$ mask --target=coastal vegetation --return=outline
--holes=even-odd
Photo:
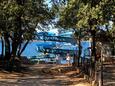
[[[115,41],[114,43],[115,38],[114,34],[113,36],[115,29],[115,4],[114,6],[115,0],[60,0],[58,8],[56,6],[55,10],[56,9],[59,11],[57,15],[59,15],[59,20],[57,24],[57,26],[62,27],[66,29],[71,29],[72,27],[75,31],[75,37],[78,44],[79,51],[78,52],[78,56],[74,57],[73,67],[74,66],[80,66],[80,62],[82,58],[81,57],[81,48],[82,50],[81,44],[81,40],[85,40],[85,37],[89,36],[88,37],[92,43],[91,48],[88,49],[91,49],[91,56],[90,65],[84,63],[83,67],[87,65],[88,65],[84,71],[85,72],[86,70],[86,74],[87,74],[87,70],[89,66],[90,67],[91,75],[89,73],[89,76],[95,75],[95,72],[92,71],[96,71],[97,62],[101,60],[101,48],[102,49],[104,44],[108,44],[114,46],[115,46]],[[97,43],[101,44],[99,49],[97,49]],[[100,52],[100,53],[97,57],[97,52]],[[115,51],[113,51],[113,54],[115,54]],[[115,47],[110,47],[113,48]],[[94,76],[93,77],[94,79]]]
[[[0,0],[0,34],[2,45],[2,51],[1,58],[3,61],[3,65],[7,65],[7,69],[8,67],[11,71],[12,70],[12,66],[14,65],[16,61],[15,62],[16,58],[19,63],[20,63],[21,58],[20,57],[22,53],[25,49],[30,40],[32,40],[35,36],[36,30],[36,26],[37,28],[38,23],[42,25],[47,25],[49,21],[50,23],[52,18],[53,20],[54,16],[54,12],[50,9],[49,9],[47,4],[46,4],[44,0]],[[24,43],[24,45],[21,44]],[[4,63],[5,62],[7,63]]]
[[[55,68],[51,68],[52,65],[45,64],[45,68],[43,64],[43,69],[39,67],[38,69],[36,67],[38,61],[35,62],[33,61],[34,66],[29,66],[32,71],[36,69],[37,69],[37,74],[39,72],[47,75],[48,73],[52,75],[59,74],[63,74],[62,75],[66,74],[70,76],[67,72],[75,71],[75,74],[72,74],[72,79],[77,74],[81,74],[81,76],[86,75],[86,79],[87,77],[89,81],[96,81],[97,77],[97,75],[101,75],[98,78],[102,80],[97,83],[101,86],[103,82],[102,83],[103,73],[102,75],[103,67],[103,56],[102,52],[103,52],[106,44],[108,48],[108,46],[113,49],[111,49],[112,54],[115,55],[115,0],[51,0],[47,3],[46,4],[46,0],[0,0],[0,40],[2,44],[2,51],[0,57],[0,68],[10,71],[16,70],[20,71],[23,58],[21,55],[27,46],[29,42],[36,38],[36,28],[41,29],[40,25],[44,27],[50,25],[50,24],[57,28],[57,26],[60,30],[61,28],[74,30],[74,37],[76,42],[78,46],[78,51],[76,50],[77,54],[73,55],[73,63],[69,65],[64,66]],[[81,41],[88,40],[91,42],[91,47],[88,47],[89,51],[90,49],[91,54],[90,58],[81,57],[82,51]],[[62,37],[56,38],[55,39],[53,35],[51,39],[60,41]],[[49,49],[49,52],[50,53],[54,52],[53,49]],[[68,54],[68,58],[70,53],[70,52],[65,51],[65,54]],[[44,56],[48,51],[44,50]],[[44,40],[44,34],[42,40],[44,41],[44,42],[48,40]],[[67,41],[66,39],[70,40],[69,39],[69,38],[64,39]],[[61,48],[59,52],[62,52]],[[53,66],[57,65],[58,66],[57,64],[53,65]],[[50,7],[47,5],[51,5]],[[57,51],[59,51],[58,48]],[[41,63],[43,63],[42,60]],[[33,69],[31,68],[34,67]]]

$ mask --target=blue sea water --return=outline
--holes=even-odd
[[[30,42],[27,46],[23,53],[22,52],[22,56],[30,57],[35,56],[37,56],[41,53],[37,51],[37,47],[40,46],[47,46],[48,48],[48,46],[52,47],[50,46],[54,47],[51,45],[55,45],[55,42],[47,42],[37,41],[33,41],[35,42]],[[81,56],[84,57],[85,50],[92,45],[91,44],[89,41],[82,41],[81,44],[82,48],[82,52]],[[1,43],[0,41],[0,55],[2,51],[2,48],[1,45],[2,47]],[[66,46],[65,49],[67,49]]]
[[[85,54],[90,55],[91,52],[90,51],[88,48],[91,47],[91,42],[87,41],[83,41],[81,42],[82,50],[81,57],[86,57],[83,55],[87,55]]]

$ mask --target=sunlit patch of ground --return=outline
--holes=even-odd
[[[80,84],[72,85],[73,86],[92,86],[88,83],[78,83]]]
[[[47,64],[36,64],[38,65],[29,66],[30,68],[30,70],[25,72],[19,72],[21,73],[14,72],[8,73],[10,72],[4,71],[0,72],[0,86],[87,86],[91,86],[89,85],[88,84],[87,82],[87,85],[86,84],[86,81],[85,83],[82,75],[82,74],[78,76],[79,72],[79,70],[77,69],[73,70],[71,67],[67,67],[67,65],[63,65]],[[84,82],[85,84],[85,85],[83,84]]]

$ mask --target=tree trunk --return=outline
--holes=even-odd
[[[10,71],[11,70],[10,65],[11,54],[10,45],[9,35],[8,32],[5,32],[4,35],[5,46],[5,50],[4,63],[3,67],[7,70]]]
[[[8,61],[9,61],[11,57],[10,44],[8,33],[4,33],[5,46],[5,58],[4,59]]]
[[[91,77],[95,79],[96,75],[95,77],[96,71],[96,42],[95,37],[96,39],[95,34],[96,36],[96,31],[94,30],[91,31],[92,39],[92,49],[91,58],[92,56],[91,65],[91,74],[92,72]]]
[[[79,36],[79,41],[78,46],[79,50],[78,53],[78,68],[80,66],[80,62],[81,54],[81,38]]]
[[[78,46],[79,50],[77,54],[75,56],[74,54],[73,66],[78,66],[79,67],[80,66],[80,62],[81,52],[81,27],[79,33],[77,32],[75,32],[75,35],[78,36]]]
[[[21,64],[18,62],[20,62],[18,58],[17,60],[17,52],[20,42],[19,44],[19,40],[16,33],[13,35],[15,36],[13,40],[12,41],[12,50],[10,62],[10,69],[11,71],[14,70],[14,66],[16,66],[15,70],[16,68],[16,70],[19,69],[20,70],[19,66],[17,66]]]
[[[78,41],[78,46],[79,50],[78,53],[78,68],[80,65],[81,51],[82,47],[81,46],[81,28],[80,28]]]
[[[22,43],[20,43],[18,48],[17,55],[19,57],[20,57],[20,53],[22,45]]]
[[[17,55],[21,56],[21,55],[25,49],[29,42],[29,40],[28,40],[20,51],[21,52]]]
[[[99,86],[103,86],[103,54],[102,56],[103,52],[103,47],[101,50],[101,57],[100,62],[101,62],[99,74]]]
[[[72,66],[75,67],[77,67],[77,57],[78,59],[77,55],[78,54],[74,54],[73,62]],[[74,52],[76,53],[78,51]]]
[[[17,40],[13,40],[12,45],[12,56],[15,57],[16,57],[17,50],[18,48],[18,44],[19,46],[18,42],[15,41]]]
[[[92,39],[92,53],[91,54],[93,58],[92,57],[94,64],[96,61],[96,42],[95,38],[96,40],[95,34],[96,36],[96,31],[94,30],[91,31]]]
[[[4,42],[3,37],[1,37],[2,49],[1,56],[3,60],[4,52]]]
[[[4,40],[2,36],[1,38],[2,48],[1,57],[2,67],[4,67]]]

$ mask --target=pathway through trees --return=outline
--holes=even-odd
[[[24,72],[20,73],[18,73],[14,72],[10,73],[6,71],[4,71],[0,72],[0,86],[90,86],[88,82],[84,80],[83,76],[81,75],[83,74],[79,74],[78,75],[79,71],[78,69],[74,70],[73,71],[72,67],[68,67],[64,65],[47,64],[36,64],[38,65],[30,66],[29,67],[29,71]],[[61,72],[58,71],[63,71]]]

